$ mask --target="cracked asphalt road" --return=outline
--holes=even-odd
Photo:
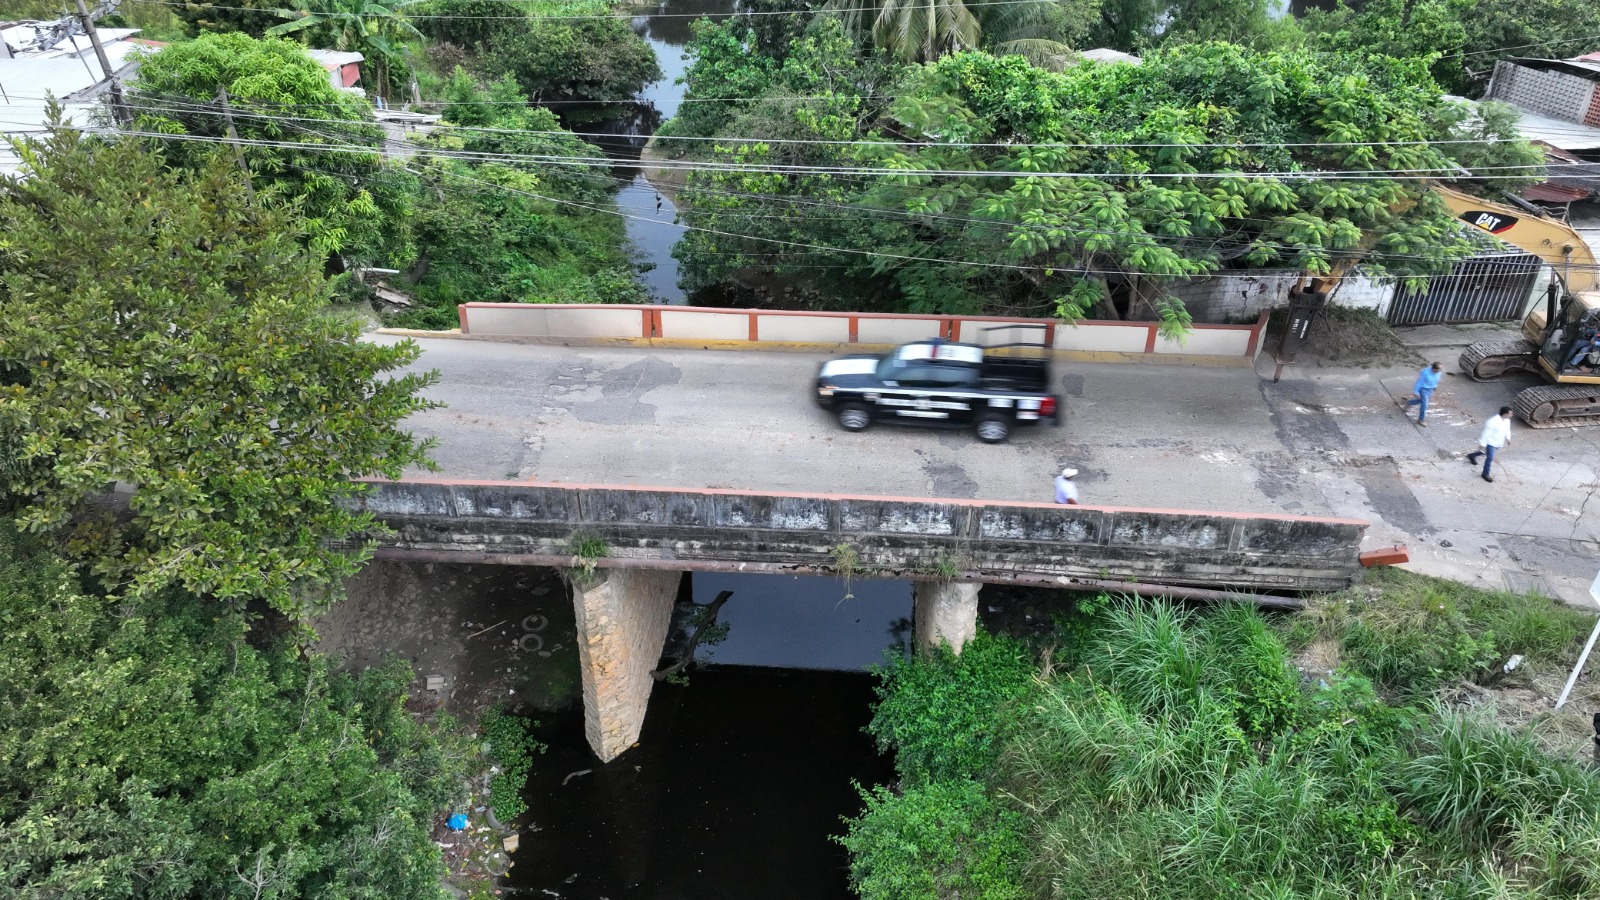
[[[448,407],[415,415],[408,423],[420,436],[436,437],[441,475],[464,478],[1048,501],[1054,474],[1067,463],[1079,469],[1084,503],[1341,516],[1370,520],[1367,547],[1408,544],[1415,569],[1493,588],[1537,589],[1585,605],[1600,556],[1600,428],[1534,431],[1517,425],[1491,485],[1462,456],[1473,449],[1480,423],[1532,379],[1480,384],[1450,372],[1434,398],[1427,428],[1418,428],[1395,407],[1408,394],[1417,369],[1289,369],[1273,384],[1270,361],[1259,369],[1061,363],[1053,374],[1065,408],[1064,427],[1019,429],[1007,445],[982,445],[970,433],[885,426],[846,433],[810,400],[810,383],[824,354],[548,346],[424,337],[421,367],[439,369],[442,379],[428,394]],[[1457,348],[1422,350],[1453,371]]]

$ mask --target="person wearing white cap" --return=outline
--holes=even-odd
[[[1079,499],[1079,493],[1072,479],[1078,474],[1078,470],[1070,467],[1062,470],[1061,474],[1055,478],[1055,502],[1059,504],[1078,505]]]

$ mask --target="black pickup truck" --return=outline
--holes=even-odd
[[[1059,426],[1059,399],[1051,393],[1049,351],[1036,343],[986,347],[936,338],[902,345],[887,356],[850,355],[822,364],[815,383],[816,399],[823,408],[832,412],[846,431],[861,431],[876,421],[951,428],[972,427],[979,439],[989,444],[1006,441],[1014,427],[1046,421]]]

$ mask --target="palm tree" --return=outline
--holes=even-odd
[[[863,0],[831,0],[825,8],[840,13],[847,30],[857,34],[870,33],[872,43],[905,63],[931,62],[947,54],[980,48],[988,37],[991,50],[998,54],[1020,54],[1041,67],[1059,69],[1072,54],[1070,46],[1042,35],[1053,31],[1047,20],[1058,0],[1040,0],[1036,3],[999,4],[970,8],[961,0],[879,0],[879,5],[869,5]]]
[[[376,0],[294,0],[295,9],[273,9],[274,15],[289,20],[265,30],[267,35],[280,36],[297,33],[304,44],[317,43],[328,49],[360,52],[371,63],[379,97],[387,99],[391,66],[398,59],[403,67],[406,40],[424,40],[423,36],[405,17],[403,9],[421,0],[405,0],[387,5]]]

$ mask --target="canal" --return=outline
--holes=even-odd
[[[699,646],[686,684],[663,682],[655,685],[639,744],[608,765],[599,765],[584,741],[581,700],[536,715],[536,734],[550,749],[535,760],[524,795],[530,810],[525,833],[504,886],[505,896],[666,900],[763,897],[784,900],[848,900],[847,855],[833,839],[861,806],[856,787],[882,783],[892,778],[892,761],[878,755],[864,728],[870,718],[874,681],[865,669],[905,650],[910,636],[911,585],[896,581],[844,582],[827,578],[696,573],[686,576],[667,657],[682,651],[691,603],[703,606],[724,590],[733,592],[717,618],[728,625],[726,640]]]
[[[622,186],[615,198],[630,241],[643,270],[641,280],[656,302],[685,303],[685,295],[678,285],[679,267],[671,252],[685,230],[676,223],[677,210],[670,197],[656,189],[644,175],[639,158],[649,140],[662,123],[676,115],[686,89],[679,81],[689,65],[684,50],[690,39],[692,23],[703,17],[722,19],[733,13],[733,0],[648,0],[625,7],[633,13],[632,28],[655,52],[663,78],[644,87],[629,103],[615,105],[616,114],[594,124],[584,124],[581,116],[569,116],[572,130],[592,135],[589,139],[617,163],[610,174]]]
[[[874,698],[868,667],[905,652],[911,636],[912,587],[902,581],[701,573],[684,576],[662,665],[677,661],[690,641],[692,609],[731,591],[717,618],[728,626],[725,640],[699,643],[685,683],[656,683],[638,744],[608,765],[596,760],[584,736],[580,668],[571,591],[554,568],[372,561],[347,585],[348,597],[317,623],[320,647],[346,668],[360,669],[397,653],[415,668],[418,689],[431,682],[447,710],[470,721],[495,706],[536,720],[535,734],[549,749],[536,757],[523,793],[530,811],[515,823],[520,837],[501,896],[581,900],[763,898],[788,900],[848,900],[847,855],[833,839],[861,806],[856,787],[887,783],[893,776],[892,760],[879,755],[865,731]]]

